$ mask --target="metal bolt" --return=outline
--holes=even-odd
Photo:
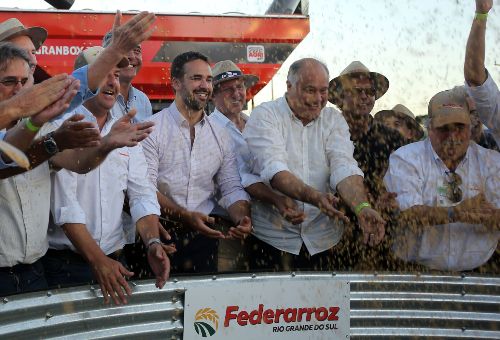
[[[466,331],[466,327],[462,327],[461,329],[463,333],[464,332]]]
[[[462,290],[461,293],[462,297],[463,296],[466,294],[465,290]]]
[[[172,317],[172,321],[177,321],[177,318],[174,314]]]
[[[332,276],[336,276],[338,274],[336,272],[332,272]]]
[[[175,283],[179,282],[178,281],[178,279],[174,278],[173,281]]]
[[[378,275],[378,272],[376,270],[373,275],[376,276]]]
[[[95,287],[94,286],[90,286],[90,290],[93,291],[95,290]]]
[[[130,282],[133,287],[137,287],[137,283],[136,283],[132,281]]]
[[[416,276],[419,277],[421,276],[421,272],[417,271]]]
[[[45,316],[47,318],[45,319],[49,319],[54,316],[49,312],[47,312]]]
[[[254,272],[251,276],[252,278],[256,278],[256,274]]]
[[[212,280],[216,280],[218,278],[215,276],[216,275],[212,276]]]
[[[178,300],[176,296],[173,296],[172,298],[172,302],[176,302]]]
[[[4,297],[3,300],[3,302],[4,304],[9,302],[8,298]]]
[[[181,294],[182,292],[182,290],[181,289],[177,289],[174,291],[178,294]]]
[[[46,293],[47,297],[51,297],[52,295],[51,291],[47,291],[47,295]]]
[[[295,277],[296,275],[295,271],[294,273],[293,271],[291,274],[292,277]]]
[[[466,275],[463,271],[461,274],[461,278],[463,279],[467,276]]]

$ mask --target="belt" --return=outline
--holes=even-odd
[[[11,273],[25,271],[30,269],[34,266],[36,266],[38,265],[40,260],[38,260],[31,264],[25,264],[23,263],[15,265],[11,267],[0,267],[0,272],[5,273]]]

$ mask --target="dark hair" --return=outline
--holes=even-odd
[[[184,65],[189,62],[196,60],[202,60],[209,64],[209,60],[208,57],[201,53],[192,51],[190,51],[177,55],[174,59],[171,66],[171,79],[181,79],[184,74]]]
[[[22,49],[14,44],[10,42],[2,42],[0,45],[0,71],[5,71],[12,60],[19,59],[24,60],[29,66],[30,62],[30,58],[26,51]]]

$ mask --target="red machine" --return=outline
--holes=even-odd
[[[195,14],[184,15],[176,14],[157,14],[156,30],[150,39],[142,44],[143,56],[143,67],[134,81],[134,85],[146,93],[157,110],[175,98],[169,80],[171,62],[177,54],[191,50],[199,51],[208,56],[213,63],[226,59],[233,60],[244,72],[258,75],[260,79],[259,83],[249,91],[249,99],[268,83],[293,50],[305,37],[309,31],[309,17],[301,15],[267,15],[263,16],[227,15],[218,16]],[[95,45],[101,45],[102,36],[111,29],[114,19],[114,13],[86,11],[51,10],[43,11],[9,10],[1,9],[0,14],[0,22],[12,17],[18,18],[25,26],[42,26],[48,30],[48,38],[38,52],[39,74],[46,77],[65,72],[70,73],[77,54],[84,48]],[[124,13],[123,21],[129,20],[133,13]]]

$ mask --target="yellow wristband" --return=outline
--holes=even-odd
[[[365,208],[371,208],[371,207],[370,203],[366,202],[363,202],[359,204],[354,208],[354,211],[356,216]]]
[[[476,19],[482,21],[486,21],[488,16],[488,13],[480,13],[476,12],[475,15],[474,19]]]
[[[38,132],[40,129],[41,128],[35,125],[34,125],[30,118],[27,118],[24,120],[26,128],[32,132]]]

